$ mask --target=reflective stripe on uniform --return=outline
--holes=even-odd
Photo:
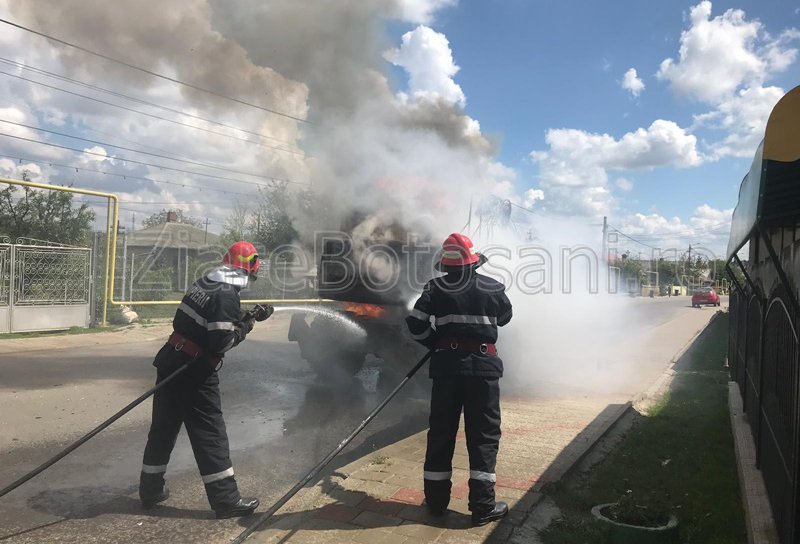
[[[422,321],[429,321],[430,317],[430,314],[427,314],[417,309],[413,309],[409,314],[409,316]]]
[[[147,474],[161,474],[166,472],[167,465],[160,465],[156,466],[143,464],[141,471]]]
[[[202,480],[204,484],[208,484],[230,477],[234,476],[234,471],[232,467],[223,471],[216,473],[208,475],[202,475]]]
[[[419,334],[415,334],[411,333],[411,337],[416,340],[422,340],[430,336],[432,330],[430,327],[424,332]]]
[[[439,481],[450,480],[452,476],[452,471],[424,471],[424,480]]]
[[[470,479],[477,480],[492,482],[496,482],[496,473],[491,473],[473,470],[470,470]]]
[[[208,324],[207,319],[204,318],[188,305],[182,302],[179,306],[178,310],[180,310],[191,318],[201,326],[205,328]]]
[[[234,322],[212,322],[207,324],[207,330],[227,330],[231,331],[234,330]]]
[[[492,316],[472,315],[460,315],[452,314],[435,318],[435,322],[437,326],[444,325],[452,323],[463,324],[488,325],[496,325],[497,321],[497,318]]]

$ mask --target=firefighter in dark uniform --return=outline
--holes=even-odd
[[[185,425],[210,504],[218,519],[250,515],[259,505],[258,498],[242,498],[239,494],[229,453],[229,444],[222,412],[218,373],[224,354],[244,340],[256,321],[262,321],[271,315],[273,308],[260,306],[248,313],[242,312],[239,291],[255,278],[259,267],[259,258],[255,247],[250,242],[237,242],[230,247],[223,260],[223,264],[195,282],[183,298],[173,320],[174,331],[157,355],[153,364],[157,369],[157,384],[189,360],[190,366],[154,394],[152,421],[144,454],[139,491],[142,507],[149,508],[169,498],[164,475],[181,426]]]
[[[503,365],[495,346],[498,335],[497,327],[509,322],[512,315],[512,306],[501,283],[477,273],[477,268],[486,262],[486,258],[475,250],[470,239],[463,234],[453,233],[443,244],[441,259],[436,268],[446,274],[429,281],[406,321],[413,338],[434,351],[430,364],[430,376],[433,382],[424,474],[424,489],[427,507],[433,515],[445,513],[450,500],[453,454],[462,409],[464,414],[466,439],[470,465],[469,502],[473,526],[479,526],[500,519],[508,513],[507,503],[495,501],[496,464],[500,435],[499,379],[503,373]]]

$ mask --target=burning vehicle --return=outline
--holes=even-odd
[[[410,305],[434,273],[433,263],[436,251],[429,243],[417,243],[402,228],[370,226],[370,221],[364,221],[349,231],[326,236],[321,242],[317,276],[318,297],[337,302],[323,312],[299,312],[292,316],[288,336],[289,340],[297,342],[302,356],[322,380],[333,380],[351,377],[359,371],[370,353],[383,361],[381,376],[404,373],[407,365],[418,358],[424,349],[408,337],[404,322]],[[361,330],[363,334],[353,334],[353,323]]]

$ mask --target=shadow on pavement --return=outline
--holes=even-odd
[[[337,502],[319,508],[302,511],[296,511],[272,516],[266,524],[260,528],[258,532],[276,528],[287,528],[287,522],[292,529],[280,539],[281,543],[287,541],[299,530],[312,529],[316,531],[340,531],[345,530],[358,531],[368,528],[389,528],[398,526],[402,520],[395,515],[402,509],[404,517],[429,526],[446,529],[463,530],[471,527],[471,517],[465,513],[449,510],[443,516],[431,516],[424,506],[406,504],[373,497],[366,492],[345,489],[327,477],[322,485],[326,495]],[[342,522],[351,522],[363,511],[370,519],[363,525]],[[253,517],[239,519],[239,525],[245,529],[257,519]],[[357,508],[349,505],[358,504]]]
[[[106,514],[122,514],[141,515],[146,512],[155,517],[189,519],[208,519],[211,513],[207,510],[185,510],[163,505],[159,505],[148,511],[144,511],[138,499],[130,496],[138,491],[136,486],[120,487],[99,486],[95,487],[86,486],[42,491],[28,499],[28,506],[37,511],[62,518],[69,519],[87,519],[96,517]]]

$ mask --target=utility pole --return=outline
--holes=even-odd
[[[122,274],[122,282],[121,297],[124,301],[126,290],[126,284],[127,254],[127,229],[123,231],[123,251]]]
[[[607,216],[603,216],[602,245],[602,252],[600,262],[602,267],[601,278],[605,278],[606,289],[609,293],[611,291],[609,270],[610,271],[608,260],[607,235],[608,227]]]
[[[131,257],[131,276],[129,284],[129,291],[128,300],[133,301],[133,282],[135,271],[135,258],[136,254],[132,252]]]
[[[204,243],[207,243],[208,227],[209,223],[209,219],[207,217],[205,220],[205,232]]]
[[[691,244],[689,244],[688,251],[687,263],[689,272],[693,271],[692,270],[692,265],[691,258],[692,248]],[[690,277],[689,279],[691,284],[688,288],[692,289],[694,284],[693,277]]]

